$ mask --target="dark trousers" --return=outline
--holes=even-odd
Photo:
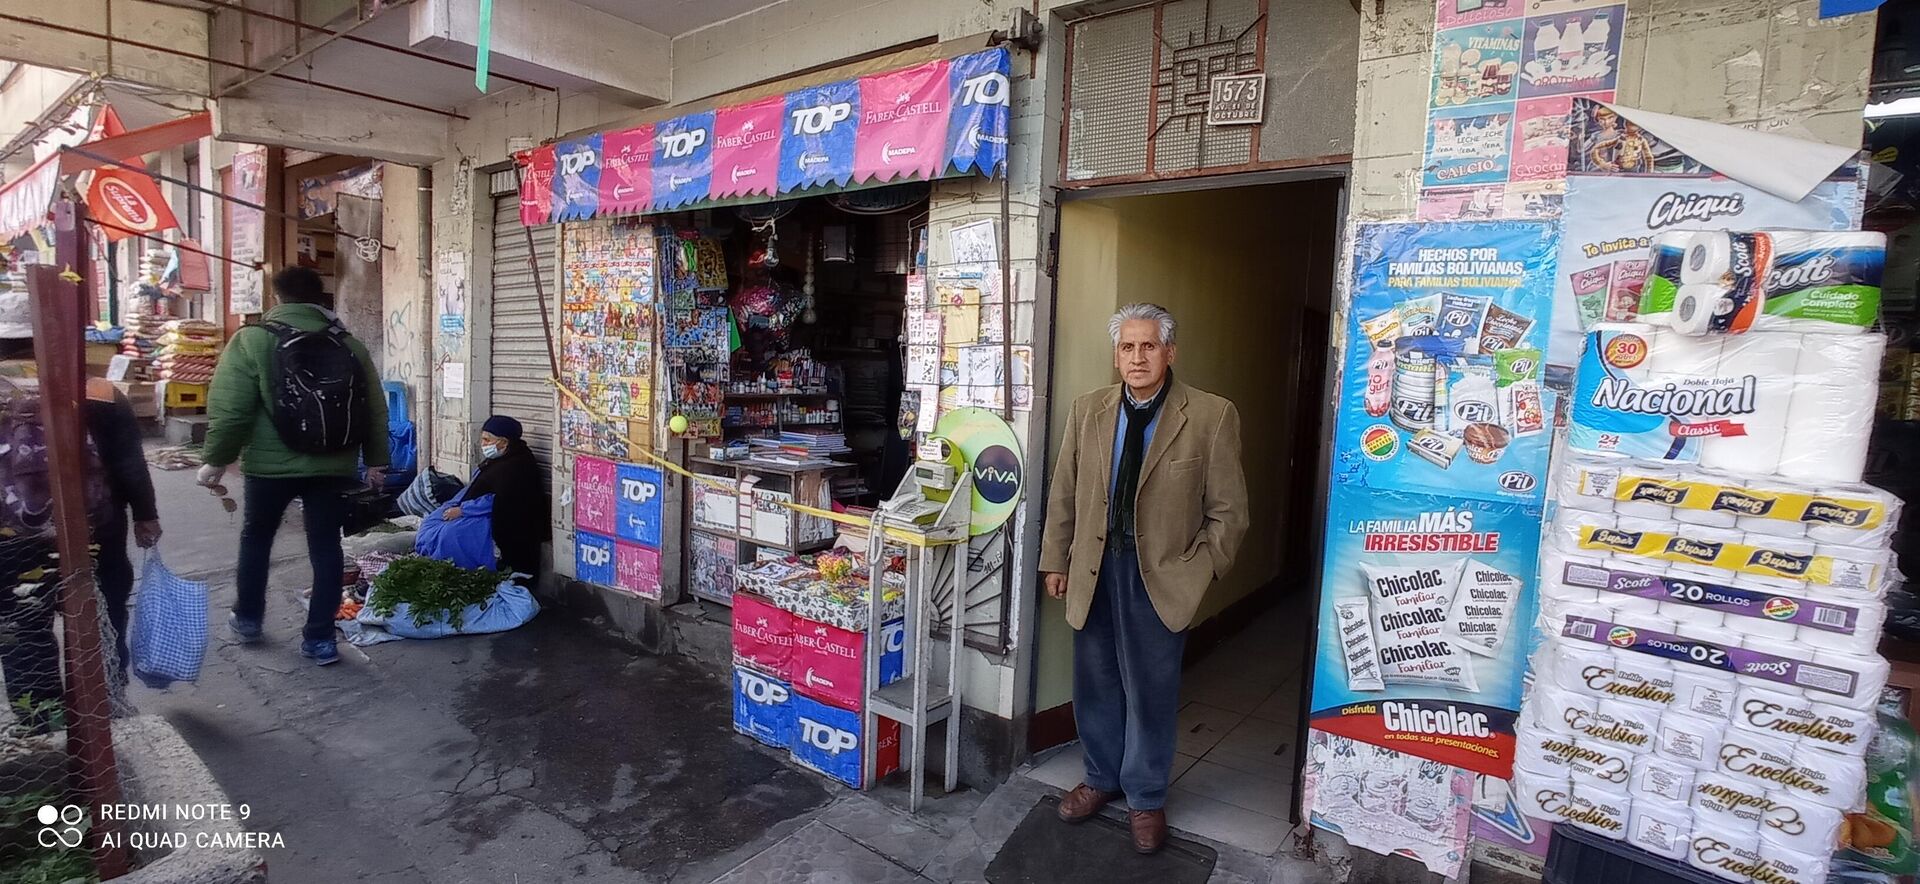
[[[508,573],[523,573],[529,575],[529,582],[537,580],[541,565],[541,543],[537,541],[513,541],[501,542],[496,540],[496,544],[499,548],[497,567]]]
[[[233,610],[240,618],[257,623],[264,618],[266,588],[273,541],[289,504],[297,497],[303,502],[304,521],[313,579],[312,593],[303,634],[306,640],[332,639],[335,635],[335,619],[342,597],[343,561],[341,532],[347,508],[343,494],[351,482],[340,477],[249,477],[245,478],[244,515],[236,577],[237,598]]]
[[[1085,626],[1074,634],[1074,714],[1085,756],[1085,783],[1104,792],[1123,792],[1132,810],[1155,810],[1164,808],[1177,741],[1177,722],[1185,633],[1168,630],[1151,604],[1139,568],[1137,552],[1133,547],[1114,543],[1107,549]]]
[[[8,538],[0,538],[0,677],[4,677],[6,693],[9,703],[59,704],[62,698],[61,654],[53,629],[58,607],[59,576],[54,541],[50,538]]]
[[[105,604],[106,613],[113,630],[119,668],[115,674],[117,678],[125,678],[129,657],[127,639],[129,604],[136,576],[128,552],[128,524],[126,511],[120,508],[95,528],[95,540],[98,546],[95,564],[96,581]]]

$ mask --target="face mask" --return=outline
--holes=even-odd
[[[502,452],[501,448],[491,445],[483,445],[482,450],[483,457],[490,459],[500,456]]]

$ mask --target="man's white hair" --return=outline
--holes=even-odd
[[[1109,332],[1114,346],[1118,346],[1120,342],[1121,328],[1125,322],[1133,320],[1144,320],[1154,322],[1158,327],[1161,346],[1171,346],[1175,343],[1176,323],[1171,313],[1165,308],[1156,304],[1145,302],[1137,302],[1122,306],[1109,320]]]

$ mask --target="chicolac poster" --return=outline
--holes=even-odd
[[[1350,316],[1332,476],[1336,483],[1389,491],[1410,491],[1537,504],[1542,498],[1552,424],[1541,376],[1551,308],[1556,241],[1551,223],[1524,221],[1374,224],[1361,226],[1356,238]]]
[[[1311,708],[1312,728],[1497,777],[1509,777],[1535,596],[1533,591],[1540,513],[1535,505],[1487,500],[1469,500],[1336,484],[1330,494],[1319,644]]]

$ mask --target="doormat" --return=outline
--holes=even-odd
[[[1217,852],[1200,844],[1171,836],[1164,850],[1154,856],[1141,856],[1133,851],[1131,833],[1124,819],[1115,819],[1102,815],[1075,826],[1058,819],[1058,799],[1049,795],[1040,801],[1013,832],[985,872],[989,884],[1206,884],[1217,862]]]

